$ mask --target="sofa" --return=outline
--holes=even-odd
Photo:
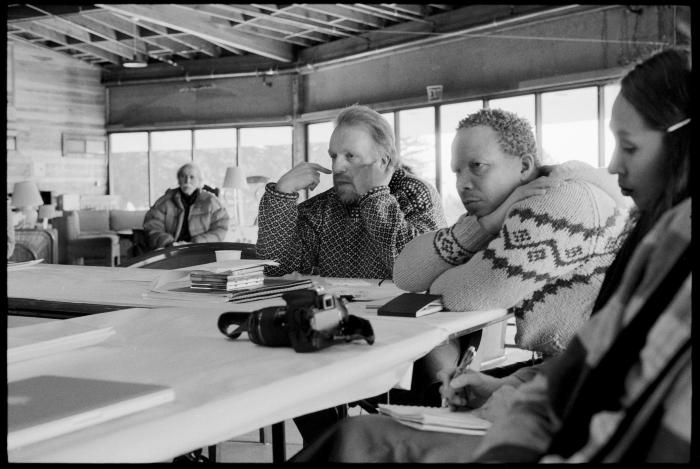
[[[126,260],[139,254],[135,241],[139,239],[139,234],[142,230],[146,210],[134,211],[112,209],[114,210],[86,210],[64,211],[63,217],[54,219],[53,223],[59,231],[59,264],[71,264],[117,266]]]

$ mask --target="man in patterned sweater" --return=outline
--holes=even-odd
[[[434,230],[446,224],[439,196],[434,187],[400,168],[391,127],[381,115],[367,107],[354,105],[339,113],[329,146],[334,187],[298,205],[298,190],[313,189],[319,184],[320,172],[331,173],[329,169],[314,163],[301,163],[283,175],[277,183],[269,183],[260,203],[257,251],[261,257],[279,261],[279,267],[268,267],[265,275],[281,275],[295,271],[304,274],[319,274],[323,276],[365,278],[391,278],[394,259],[407,243],[418,234]]]
[[[426,291],[441,295],[446,308],[453,311],[464,311],[508,308],[516,318],[516,345],[551,356],[563,350],[571,337],[588,318],[607,268],[614,258],[625,223],[628,203],[621,194],[614,178],[603,169],[595,169],[581,162],[574,162],[553,166],[540,166],[534,136],[527,121],[512,113],[496,109],[480,110],[461,121],[453,145],[452,170],[456,173],[458,191],[467,211],[453,226],[422,235],[411,241],[397,258],[393,273],[394,281],[400,288],[411,291]],[[456,340],[426,356],[427,376],[440,369],[454,367],[461,351]]]

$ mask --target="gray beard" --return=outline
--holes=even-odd
[[[355,203],[360,199],[359,195],[353,192],[349,193],[344,190],[342,194],[335,188],[336,194],[340,202],[346,205],[351,205]]]

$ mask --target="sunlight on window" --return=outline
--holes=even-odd
[[[615,140],[610,128],[610,123],[613,103],[620,91],[620,83],[614,83],[613,84],[609,84],[603,87],[604,97],[604,123],[605,131],[603,136],[604,140],[605,153],[604,156],[604,166],[607,167],[612,159],[613,153],[615,146]]]
[[[239,165],[247,176],[261,176],[267,178],[271,182],[276,182],[281,176],[292,168],[292,126],[287,126],[273,127],[241,128],[239,134],[240,142]],[[242,208],[241,213],[244,225],[252,225],[257,215],[259,203],[256,194],[257,187],[252,184],[250,189],[242,191]]]
[[[456,129],[460,121],[466,117],[482,108],[482,100],[465,102],[445,105],[440,107],[441,146],[441,182],[440,189],[445,216],[449,225],[453,224],[466,210],[458,196],[456,189],[456,179],[454,174],[451,169],[451,145],[456,133]]]
[[[560,163],[571,160],[578,160],[586,162],[594,167],[598,167],[597,87],[587,87],[546,93],[542,93],[542,136],[543,160],[544,164]]]
[[[307,153],[308,161],[319,164],[331,170],[332,163],[328,153],[329,144],[333,129],[333,122],[322,122],[324,123],[309,124],[307,127]],[[333,186],[332,175],[321,173],[320,178],[320,183],[313,191],[309,191],[309,196],[312,197],[325,191]]]
[[[111,178],[109,193],[120,196],[121,206],[135,210],[149,209],[148,170],[148,132],[134,132],[132,133],[114,133],[109,135],[109,146],[110,150],[109,161],[109,167]]]
[[[530,123],[533,133],[535,133],[536,126],[535,123],[535,96],[532,94],[489,100],[489,109],[501,109],[512,112],[525,119]]]
[[[434,185],[436,172],[435,163],[435,131],[434,106],[423,108],[413,109],[399,112],[400,126],[400,138],[397,149],[403,164],[409,171]]]
[[[225,129],[203,129],[194,131],[194,142],[195,148],[193,154],[193,160],[201,168],[203,176],[204,183],[212,187],[221,188],[227,167],[232,166],[236,166],[236,128],[227,128]]]

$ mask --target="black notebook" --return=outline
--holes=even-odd
[[[434,295],[419,293],[404,293],[394,298],[378,308],[377,315],[382,316],[417,317],[441,311],[444,309],[440,295]]]

